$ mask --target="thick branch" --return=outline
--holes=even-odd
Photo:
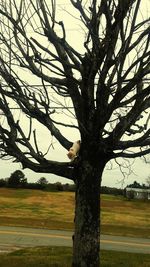
[[[150,128],[147,132],[140,137],[134,140],[124,141],[119,141],[115,148],[117,150],[122,150],[133,147],[140,147],[150,145]]]

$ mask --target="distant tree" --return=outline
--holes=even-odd
[[[46,188],[46,187],[48,183],[48,182],[45,177],[41,177],[37,182],[40,186],[42,190],[43,189]]]
[[[63,187],[64,191],[70,191],[75,192],[75,184],[71,184],[65,183],[67,184],[63,184]]]
[[[48,183],[48,182],[45,177],[41,177],[37,182],[39,184],[43,185],[47,185]]]
[[[146,189],[148,188],[148,185],[144,183],[142,183],[141,186],[141,188]]]
[[[8,186],[16,188],[21,187],[25,187],[27,183],[27,177],[26,179],[24,173],[20,170],[15,170],[17,171],[13,172],[8,180]]]
[[[136,181],[135,181],[131,184],[127,185],[127,187],[134,188],[141,188],[142,187],[141,184]]]
[[[56,189],[58,191],[64,191],[64,189],[62,183],[58,182],[55,183]]]
[[[4,179],[0,179],[0,187],[5,187],[7,183],[8,182]]]

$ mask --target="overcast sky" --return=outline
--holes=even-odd
[[[141,183],[145,183],[146,178],[150,175],[150,164],[147,164],[143,161],[145,160],[138,159],[134,160],[130,160],[130,164],[132,164],[132,168],[133,172],[128,176],[129,172],[127,168],[122,170],[125,176],[121,173],[118,165],[113,162],[108,164],[105,169],[103,176],[103,185],[118,187],[123,187],[131,183],[136,180]],[[80,28],[78,19],[73,22],[72,17],[69,13],[73,12],[71,6],[69,3],[70,1],[57,0],[57,5],[59,21],[64,20],[67,28],[68,29],[67,36],[69,42],[76,45],[76,49],[78,49],[81,51],[80,45],[84,39],[84,31]],[[56,176],[52,174],[37,174],[27,169],[23,171],[28,179],[28,181],[34,181],[36,182],[39,178],[43,177],[47,178],[49,182],[53,182],[60,181],[63,183],[71,182],[69,180]],[[0,160],[0,178],[4,178],[9,177],[11,173],[17,169],[21,169],[21,164],[17,163],[13,163],[12,160],[7,161],[5,160]],[[62,161],[68,161],[67,155],[67,151],[61,147],[54,143],[54,149],[51,150],[49,155],[51,159]],[[39,144],[42,148],[42,149],[46,151],[48,145],[51,141],[51,137],[48,132],[44,132],[42,128],[38,126],[39,140]],[[149,4],[150,4],[150,0],[142,0],[142,5],[141,14],[147,14],[150,9]],[[71,141],[77,141],[80,137],[77,132],[72,132],[71,130],[65,129],[66,132]],[[26,122],[25,115],[19,113],[19,119],[23,121],[24,126]],[[32,79],[32,83],[36,83],[37,80]],[[73,121],[73,117],[69,119],[72,124]],[[76,16],[76,12],[74,10],[74,16]],[[57,114],[58,118],[62,114]],[[121,163],[121,161],[118,162]]]

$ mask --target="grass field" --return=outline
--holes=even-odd
[[[38,247],[34,248],[30,248],[22,250],[17,251],[10,254],[0,255],[0,267],[9,267],[7,266],[16,267],[69,267],[71,266],[71,262],[72,254],[71,248],[61,247],[45,247],[43,248]],[[117,252],[109,251],[102,251],[101,254],[101,267],[150,267],[150,255],[141,254]]]
[[[38,190],[9,189],[1,188],[0,191],[0,225],[19,226],[33,227],[53,229],[62,229],[69,230],[73,229],[74,209],[74,193],[68,192],[46,192]],[[101,230],[103,234],[107,234],[143,237],[150,237],[150,202],[146,201],[128,201],[124,198],[119,196],[102,195],[101,208],[102,212],[101,221]]]

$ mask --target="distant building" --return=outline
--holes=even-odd
[[[140,188],[136,188],[126,187],[126,197],[129,199],[145,199],[150,200],[150,189],[147,189],[143,188],[145,189]]]

